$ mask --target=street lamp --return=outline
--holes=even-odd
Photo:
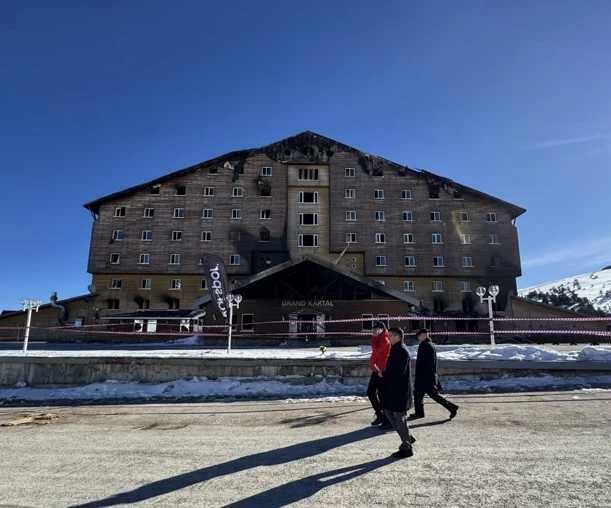
[[[227,352],[229,353],[231,350],[232,328],[233,324],[233,308],[238,309],[241,302],[243,298],[241,295],[234,295],[230,292],[226,297],[227,302],[229,307],[229,322],[228,339],[228,343]]]
[[[26,310],[28,311],[24,339],[24,346],[23,350],[25,354],[27,351],[30,329],[32,313],[34,309],[37,313],[42,302],[43,301],[37,300],[33,300],[25,299],[20,302],[24,311]]]
[[[490,336],[491,346],[495,348],[495,336],[494,332],[493,311],[492,303],[496,302],[496,298],[500,291],[499,287],[496,285],[491,285],[488,289],[490,296],[485,297],[486,291],[486,287],[479,287],[476,289],[476,293],[480,298],[480,303],[483,303],[485,299],[488,304],[489,322]]]

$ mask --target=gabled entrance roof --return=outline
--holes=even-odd
[[[391,288],[338,266],[330,262],[311,255],[304,255],[304,256],[290,260],[253,275],[250,277],[237,282],[230,287],[230,291],[239,293],[242,288],[305,262],[310,262],[325,268],[345,277],[353,280],[363,285],[369,286],[374,291],[405,302],[412,306],[419,307],[420,303],[418,299],[412,297],[400,291]],[[207,304],[211,299],[211,295],[206,295],[196,300],[197,306]]]

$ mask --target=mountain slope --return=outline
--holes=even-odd
[[[518,292],[520,297],[525,297],[532,292],[536,292],[550,294],[564,294],[581,298],[587,298],[595,308],[611,314],[611,269],[607,269],[600,271],[562,279],[555,281],[521,289]],[[579,305],[566,306],[572,310],[579,311]]]

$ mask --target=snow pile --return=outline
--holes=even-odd
[[[463,347],[448,351],[442,351],[438,353],[438,358],[445,360],[458,360],[462,361],[469,360],[534,361],[573,361],[577,359],[578,352],[560,352],[549,348],[533,346],[503,346],[492,349],[485,349],[474,347]],[[609,360],[611,360],[611,351],[607,351]]]
[[[204,340],[202,336],[193,336],[191,337],[183,338],[171,341],[166,342],[166,344],[175,345],[202,345],[204,344]]]
[[[256,398],[298,396],[342,395],[363,393],[365,387],[357,385],[345,385],[339,382],[328,382],[324,379],[314,384],[293,384],[262,378],[254,380],[241,378],[222,378],[212,381],[202,376],[165,383],[153,384],[130,382],[107,381],[103,383],[96,383],[80,387],[57,389],[17,387],[13,388],[0,388],[0,400],[14,398],[28,400],[83,400],[177,398],[209,398],[213,397],[234,398]]]
[[[581,361],[611,361],[611,350],[600,347],[587,346],[577,353],[577,359]]]
[[[527,297],[528,294],[533,291],[545,293],[551,293],[553,289],[560,290],[564,292],[573,292],[580,298],[587,298],[592,304],[596,308],[611,314],[611,269],[605,269],[600,271],[567,278],[522,289],[520,289],[518,293],[520,297]]]

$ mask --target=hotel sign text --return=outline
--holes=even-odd
[[[333,301],[327,300],[283,300],[281,304],[283,308],[284,307],[333,307]]]

